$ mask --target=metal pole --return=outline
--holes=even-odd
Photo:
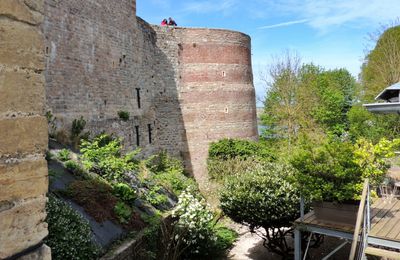
[[[313,233],[311,232],[309,236],[308,242],[307,245],[303,258],[303,260],[306,260],[306,256],[307,256],[311,240]]]
[[[343,243],[336,248],[332,251],[326,256],[323,258],[322,259],[322,260],[326,260],[328,259],[334,254],[342,248],[348,243],[350,242],[347,241]]]
[[[296,228],[294,231],[295,252],[294,259],[297,260],[301,260],[301,231]]]

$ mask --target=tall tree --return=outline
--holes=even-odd
[[[364,63],[362,67],[361,77],[363,86],[362,95],[362,100],[366,102],[370,102],[374,100],[374,97],[378,94],[385,88],[400,81],[400,26],[394,26],[384,31],[377,40],[375,48],[366,55]]]
[[[347,114],[350,109],[354,99],[354,95],[356,87],[356,81],[348,71],[344,69],[326,70],[312,64],[301,64],[300,59],[296,56],[292,56],[287,52],[281,59],[279,59],[271,66],[269,87],[264,103],[265,107],[264,114],[262,117],[263,123],[267,126],[269,137],[279,137],[288,142],[288,147],[301,136],[305,136],[309,139],[316,140],[320,139],[322,135],[333,134],[340,135],[349,129]]]
[[[297,54],[292,54],[288,51],[281,57],[276,58],[269,70],[269,76],[265,75],[262,79],[268,86],[267,95],[264,102],[264,113],[262,116],[262,121],[267,127],[267,135],[279,135],[287,139],[289,146],[294,135],[296,135],[297,123],[297,118],[300,108],[296,99],[299,88],[299,73],[301,64],[301,60]],[[269,79],[270,76],[271,82]]]

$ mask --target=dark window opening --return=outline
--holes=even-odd
[[[46,47],[46,54],[49,54],[49,47]]]
[[[139,130],[139,126],[135,126],[136,136],[136,145],[139,146],[140,146],[140,139]]]
[[[141,101],[140,92],[140,88],[136,88],[137,103],[139,110],[141,107]]]
[[[148,124],[148,130],[149,144],[153,143],[152,142],[152,129],[151,124]]]
[[[107,103],[107,100],[104,100],[104,104],[106,107]]]

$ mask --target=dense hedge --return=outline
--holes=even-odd
[[[244,159],[252,157],[259,157],[269,159],[271,159],[271,152],[267,146],[262,143],[249,140],[231,139],[223,139],[216,142],[210,143],[209,154],[209,159],[219,159],[226,160],[232,158],[239,158]]]
[[[257,164],[253,169],[246,170],[246,172],[238,173],[226,178],[225,184],[221,192],[220,200],[222,211],[235,221],[240,223],[249,225],[252,230],[262,227],[265,231],[263,235],[265,242],[265,246],[271,251],[283,255],[290,254],[291,249],[285,240],[287,234],[291,232],[292,221],[299,217],[299,206],[300,196],[294,181],[295,170],[290,166],[267,162]]]
[[[50,194],[49,200],[46,206],[47,214],[46,222],[48,223],[49,234],[45,241],[46,244],[51,248],[52,254],[52,259],[57,260],[85,260],[96,259],[99,252],[98,247],[91,241],[91,232],[89,224],[86,220],[68,205],[64,202],[51,195]]]

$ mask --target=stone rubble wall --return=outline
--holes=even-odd
[[[67,135],[70,134],[71,124],[74,119],[82,117],[88,122],[84,131],[89,131],[94,135],[104,131],[124,137],[125,144],[131,149],[136,147],[136,127],[139,127],[140,147],[150,154],[157,146],[157,141],[153,139],[150,145],[148,134],[149,124],[153,132],[152,136],[156,137],[154,98],[155,86],[159,84],[155,80],[157,72],[153,63],[151,50],[152,46],[151,33],[143,35],[142,28],[137,26],[136,15],[136,3],[132,0],[111,1],[107,0],[70,0],[66,1],[50,0],[45,0],[45,21],[43,25],[43,30],[46,37],[46,82],[47,108],[57,119],[57,128],[65,131]],[[118,111],[127,111],[130,115],[130,119],[126,123],[118,117]],[[140,109],[136,89],[140,89]]]
[[[46,38],[45,44],[46,56],[46,86],[47,108],[57,119],[57,128],[69,133],[72,121],[83,116],[92,135],[103,131],[123,137],[128,150],[137,147],[136,136],[139,128],[140,147],[145,155],[163,150],[184,159],[185,167],[201,182],[206,182],[206,160],[209,143],[225,137],[257,139],[255,96],[251,65],[250,37],[241,33],[225,30],[151,26],[145,21],[136,16],[136,0],[109,1],[105,0],[71,0],[67,1],[45,0],[45,21],[43,27]],[[120,120],[117,114],[119,110],[128,111],[132,117],[127,123]],[[138,107],[137,88],[140,88],[141,108]],[[149,135],[149,127],[152,139],[150,144]]]
[[[47,131],[47,122],[44,116],[45,97],[44,78],[44,57],[43,38],[40,28],[43,18],[43,1],[25,0],[1,0],[0,5],[0,259],[18,255],[23,259],[51,259],[50,249],[41,243],[48,233],[45,221],[46,214],[45,210],[46,196],[48,185],[47,163],[44,157],[48,142]],[[33,247],[39,247],[35,250],[28,250]]]

